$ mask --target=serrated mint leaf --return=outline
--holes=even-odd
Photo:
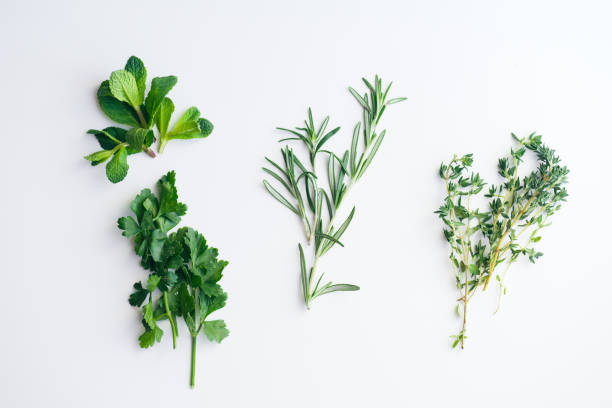
[[[164,98],[177,82],[177,76],[167,76],[165,77],[157,77],[152,80],[151,87],[145,101],[145,109],[149,116],[150,120],[155,120],[157,112]]]
[[[156,119],[156,125],[162,137],[166,135],[171,117],[174,111],[174,104],[170,98],[165,97],[162,101],[157,114]]]
[[[106,169],[106,174],[108,179],[113,183],[117,183],[123,180],[126,176],[128,172],[129,167],[127,163],[127,152],[124,146],[121,146],[115,153],[112,158],[107,164]]]
[[[179,119],[175,124],[169,134],[172,138],[177,138],[183,134],[189,134],[195,132],[199,132],[199,126],[197,122],[200,117],[200,111],[195,107],[189,107],[185,112]]]
[[[137,57],[131,56],[126,63],[125,70],[131,73],[135,78],[139,94],[140,100],[144,100],[144,97],[146,85],[146,78],[147,74],[146,69],[142,61]]]
[[[113,96],[110,89],[110,84],[108,80],[102,82],[98,90],[97,95],[98,101],[101,109],[109,118],[118,123],[134,127],[139,127],[140,124],[138,116],[136,112],[128,103],[120,101]]]
[[[110,150],[104,150],[96,152],[84,157],[85,159],[94,163],[97,164],[101,163],[105,161],[112,156],[113,152]]]
[[[200,118],[198,121],[199,126],[202,137],[206,137],[210,135],[214,129],[214,125],[209,120],[204,118]]]
[[[139,93],[139,92],[135,77],[129,72],[125,70],[118,70],[111,73],[109,84],[111,94],[120,101],[128,103],[133,109],[139,109],[139,108],[143,101]]]
[[[105,130],[101,130],[91,129],[86,132],[95,136],[101,147],[105,150],[111,150],[115,147],[123,141],[118,139],[111,134]]]
[[[106,136],[112,137],[113,139],[109,145],[113,143],[115,147],[118,141],[122,143],[126,143],[126,135],[127,131],[125,129],[117,127],[107,127],[102,130]],[[137,149],[127,146],[126,148],[128,155],[135,154],[143,150]],[[101,147],[103,142],[98,134],[96,137],[101,145]]]
[[[139,151],[141,151],[147,139],[152,140],[153,136],[152,135],[152,131],[149,129],[137,128],[133,128],[128,130],[126,134],[126,140],[130,147]]]
[[[221,320],[214,320],[210,321],[204,321],[204,333],[209,340],[219,343],[225,338],[229,335],[229,331],[226,327],[225,321]]]

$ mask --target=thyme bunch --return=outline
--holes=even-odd
[[[279,128],[290,135],[278,142],[296,141],[305,146],[308,152],[308,161],[301,161],[290,145],[281,148],[282,166],[265,157],[271,168],[262,168],[268,175],[275,179],[286,193],[282,193],[265,179],[263,183],[267,191],[278,201],[298,216],[302,223],[307,243],[314,243],[312,266],[308,267],[303,246],[299,243],[301,286],[305,303],[308,309],[314,299],[322,295],[338,291],[356,291],[360,287],[350,284],[335,284],[331,281],[323,283],[324,273],[317,275],[317,269],[320,258],[336,245],[345,246],[339,241],[353,219],[355,212],[354,207],[344,221],[338,222],[337,215],[343,201],[351,187],[361,179],[375,156],[386,134],[386,130],[377,131],[377,126],[387,106],[400,102],[407,98],[387,98],[391,86],[390,82],[385,88],[377,75],[372,85],[366,78],[362,79],[368,90],[364,95],[349,87],[350,92],[362,108],[363,118],[354,126],[351,146],[340,155],[324,148],[325,143],[340,131],[340,126],[327,131],[330,117],[326,116],[319,126],[315,126],[311,108],[308,109],[308,116],[303,126],[293,129]],[[317,172],[318,156],[326,160],[325,175]]]
[[[510,156],[498,159],[498,172],[504,181],[498,185],[491,185],[484,195],[490,201],[486,212],[472,206],[471,199],[482,192],[486,184],[479,174],[470,171],[473,161],[472,153],[460,157],[455,155],[449,163],[440,165],[439,174],[445,183],[447,195],[437,213],[444,224],[444,234],[451,248],[450,258],[458,289],[461,293],[457,309],[462,316],[462,327],[458,334],[453,336],[453,348],[460,344],[464,349],[468,303],[479,287],[486,290],[494,274],[499,287],[498,308],[502,295],[506,293],[504,281],[509,268],[521,256],[526,256],[533,263],[544,254],[535,250],[535,244],[541,240],[541,229],[550,225],[549,218],[560,209],[568,194],[564,186],[567,182],[568,169],[560,164],[560,160],[553,150],[542,143],[541,136],[532,133],[526,139],[511,135],[519,147],[510,150]],[[521,178],[517,172],[527,150],[537,155],[538,168]],[[505,266],[502,273],[494,273],[501,264]]]

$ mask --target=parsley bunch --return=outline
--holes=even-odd
[[[227,295],[218,283],[222,276],[222,272],[228,262],[218,259],[218,249],[208,246],[202,234],[189,227],[183,227],[171,233],[172,229],[178,225],[187,208],[185,204],[179,202],[175,185],[175,173],[171,171],[157,182],[158,191],[157,195],[145,188],[131,203],[130,207],[135,216],[122,217],[118,221],[118,227],[122,230],[125,237],[134,239],[135,251],[140,258],[142,267],[150,272],[145,283],[138,281],[133,285],[134,291],[129,298],[129,303],[133,306],[142,308],[144,332],[138,337],[141,348],[148,348],[161,341],[163,332],[158,323],[168,319],[171,328],[173,345],[176,349],[176,338],[178,334],[177,317],[183,317],[192,339],[191,370],[191,386],[194,387],[195,373],[196,343],[201,330],[209,340],[220,343],[229,333],[223,320],[208,320],[209,315],[225,306]]]
[[[386,131],[377,132],[376,128],[387,106],[400,102],[407,98],[386,99],[392,83],[383,88],[382,81],[377,75],[373,86],[367,79],[362,78],[369,91],[362,96],[355,89],[348,87],[350,92],[361,106],[363,111],[363,119],[354,126],[351,146],[339,156],[331,151],[323,149],[325,143],[340,131],[340,126],[327,131],[329,116],[325,118],[319,126],[315,126],[311,109],[308,109],[308,117],[303,126],[293,129],[277,128],[292,135],[279,141],[299,141],[309,150],[308,161],[303,163],[288,145],[281,149],[283,161],[282,166],[266,157],[273,169],[263,168],[265,172],[276,180],[287,193],[284,195],[264,179],[263,183],[268,192],[278,201],[298,216],[302,222],[308,244],[314,243],[314,257],[311,268],[307,267],[303,247],[299,244],[301,283],[305,303],[308,309],[313,299],[328,293],[339,291],[356,291],[360,287],[349,284],[335,284],[330,281],[322,283],[324,273],[317,278],[316,270],[320,258],[336,244],[343,246],[340,239],[352,220],[355,212],[355,207],[341,224],[336,225],[336,215],[349,189],[362,177],[374,158],[385,136]],[[321,178],[317,173],[317,157],[320,153],[327,160],[326,175]],[[324,184],[326,179],[327,189]]]
[[[463,305],[462,316],[463,321],[461,331],[453,337],[453,348],[460,344],[464,347],[468,303],[479,287],[486,289],[493,275],[499,285],[498,308],[501,297],[506,291],[504,279],[510,266],[521,256],[526,256],[532,263],[543,254],[535,250],[534,245],[541,240],[540,230],[550,225],[549,218],[558,211],[568,195],[564,186],[567,182],[568,169],[560,164],[560,160],[554,151],[542,143],[541,136],[532,134],[525,138],[519,138],[512,134],[519,147],[510,150],[510,156],[498,160],[498,172],[504,181],[498,185],[492,185],[484,195],[490,202],[485,212],[471,206],[471,199],[482,192],[486,184],[478,173],[468,172],[474,161],[471,153],[461,157],[456,156],[447,164],[442,164],[438,173],[445,182],[447,195],[441,207],[436,212],[444,223],[444,234],[451,248],[450,260],[461,296],[458,301]],[[521,178],[517,172],[527,150],[537,155],[538,165],[536,170]],[[505,267],[503,274],[494,274],[495,269],[504,263]]]
[[[103,81],[98,89],[97,96],[100,107],[109,118],[118,123],[129,126],[129,129],[112,126],[101,130],[91,129],[87,132],[95,136],[103,150],[98,151],[84,157],[94,166],[108,161],[106,168],[107,178],[113,183],[121,182],[126,176],[129,168],[127,156],[145,151],[150,157],[156,157],[150,147],[155,140],[153,126],[157,127],[159,135],[158,153],[162,153],[167,143],[174,139],[204,138],[210,135],[213,129],[212,123],[201,116],[197,107],[190,107],[176,122],[172,128],[168,130],[171,117],[174,111],[174,105],[171,99],[166,96],[178,81],[176,76],[157,77],[152,79],[149,91],[145,98],[147,72],[145,66],[139,58],[131,56],[123,69],[112,72],[109,80]]]

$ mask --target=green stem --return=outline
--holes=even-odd
[[[306,306],[309,311],[310,308],[310,302],[312,299],[311,286],[313,281],[316,277],[316,270],[318,263],[319,259],[322,255],[320,252],[322,247],[321,243],[315,251],[315,256],[314,260],[313,265],[310,272],[308,285],[307,292],[308,299],[306,301]],[[331,218],[325,233],[325,235],[329,235],[339,209],[343,199],[353,186],[354,182],[355,181],[351,180],[340,200],[335,210],[334,214]]]
[[[148,127],[145,119],[140,107],[138,107],[135,109],[139,119],[140,124],[143,129],[147,129]],[[152,158],[156,157],[155,153],[150,148],[145,145],[143,145],[143,151]]]
[[[191,373],[190,384],[191,388],[194,388],[195,384],[195,370],[196,354],[196,350],[197,336],[192,336],[192,341],[191,362]]]
[[[137,115],[142,128],[146,129],[148,127],[145,119],[140,107],[137,107],[136,110]]]
[[[174,349],[176,349],[176,340],[177,332],[173,317],[169,309],[168,301],[167,292],[164,292],[163,295],[164,304],[166,312],[167,315],[170,322],[172,332],[173,348]]]
[[[164,150],[167,143],[168,143],[168,139],[161,135],[160,134],[160,138],[158,148],[158,153],[161,154],[162,154]]]

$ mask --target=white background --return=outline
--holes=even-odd
[[[147,1],[54,2],[3,1],[0,7],[2,147],[2,273],[0,359],[0,407],[409,407],[612,407],[612,320],[609,168],[612,126],[612,8],[608,2],[430,1],[187,2]],[[498,182],[495,161],[512,147],[510,132],[525,135],[538,130],[570,167],[569,200],[539,243],[545,255],[534,265],[521,261],[511,269],[501,311],[494,316],[495,288],[473,298],[465,351],[451,350],[449,336],[458,330],[459,318],[453,313],[457,295],[436,210],[444,195],[437,173],[439,163],[457,153],[475,153],[475,167],[489,182]],[[299,294],[297,244],[303,237],[297,218],[267,195],[261,184],[264,155],[280,160],[277,126],[298,126],[311,105],[319,121],[328,112],[343,129],[329,146],[346,149],[360,109],[347,91],[349,84],[364,90],[359,78],[376,74],[394,82],[391,94],[410,99],[387,110],[382,124],[389,132],[371,168],[347,199],[344,211],[357,204],[356,216],[343,240],[347,248],[335,248],[319,265],[335,281],[360,284],[361,292],[334,294],[318,299],[307,313]],[[126,303],[133,282],[145,276],[131,247],[116,228],[116,218],[129,214],[129,200],[171,168],[176,170],[180,199],[190,206],[182,224],[197,227],[230,263],[222,283],[230,295],[227,307],[217,314],[228,322],[232,335],[219,345],[199,339],[196,390],[189,390],[189,340],[184,326],[176,352],[167,338],[149,350],[138,349],[139,311]],[[216,124],[213,135],[205,140],[171,142],[161,158],[131,157],[128,179],[114,186],[105,179],[103,167],[93,168],[81,157],[98,149],[95,139],[84,131],[112,125],[99,109],[94,95],[99,84],[134,54],[144,59],[150,77],[176,74],[180,81],[170,95],[180,111],[194,104]]]

